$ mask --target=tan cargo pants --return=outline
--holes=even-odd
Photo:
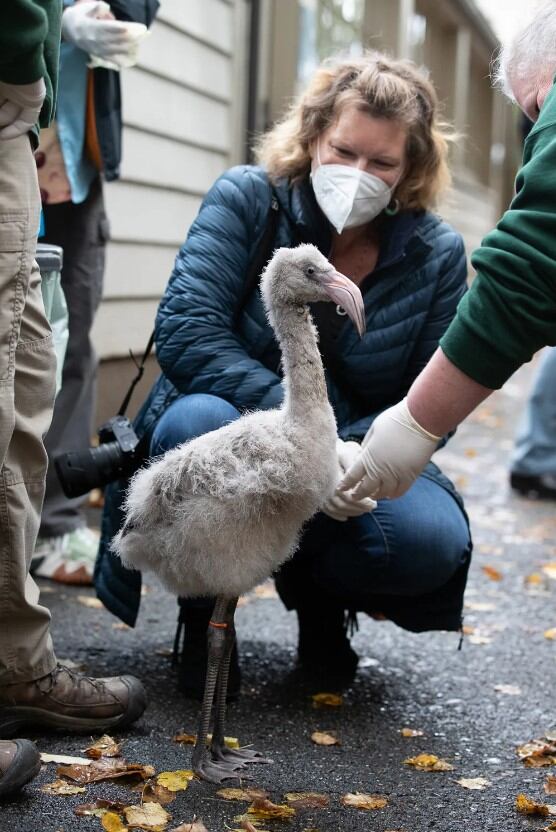
[[[47,462],[42,440],[51,420],[55,383],[55,359],[49,326],[44,314],[39,271],[34,259],[40,207],[36,169],[28,135],[0,141],[0,686],[37,678],[50,672],[56,664],[50,636],[50,612],[39,604],[39,590],[28,573],[39,526]]]

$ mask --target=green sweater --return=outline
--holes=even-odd
[[[523,163],[516,180],[516,196],[495,229],[487,235],[472,257],[472,264],[478,273],[470,290],[461,301],[455,318],[440,342],[441,348],[450,361],[471,378],[489,388],[499,388],[525,362],[529,361],[537,350],[547,345],[556,345],[556,85],[545,99],[539,118],[525,141]]]
[[[46,87],[46,96],[40,115],[40,126],[47,126],[54,114],[57,82],[62,8],[62,0],[0,0],[0,81],[13,84],[27,84],[44,78]]]

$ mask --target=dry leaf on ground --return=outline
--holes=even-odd
[[[159,803],[164,806],[174,802],[176,798],[176,793],[149,779],[146,783],[140,783],[138,789],[136,786],[133,790],[141,791],[141,803],[145,803],[152,802]]]
[[[556,776],[550,774],[544,784],[544,790],[546,794],[552,795],[556,794]]]
[[[127,825],[131,828],[140,828],[151,832],[163,830],[167,825],[172,816],[159,804],[155,803],[147,803],[142,806],[129,806],[124,808],[124,812]]]
[[[106,812],[102,817],[101,822],[102,828],[107,832],[128,832],[128,827],[124,825],[119,815],[113,812]]]
[[[490,580],[498,582],[503,579],[503,574],[497,569],[488,565],[486,565],[481,567],[482,571]]]
[[[45,784],[41,787],[41,791],[47,794],[59,796],[67,796],[87,792],[84,787],[73,785],[62,779],[57,779],[51,783]]]
[[[107,800],[108,799],[98,799],[93,803],[81,804],[74,809],[74,813],[78,816],[91,816],[102,817],[106,812],[110,811],[119,814],[123,813],[124,804],[120,802]]]
[[[313,707],[337,707],[342,706],[343,702],[342,694],[323,692],[312,695]]]
[[[55,754],[41,753],[40,755],[42,763],[75,764],[86,765],[91,765],[91,760],[86,758]]]
[[[400,729],[400,733],[403,737],[408,738],[420,737],[424,736],[424,731],[418,729],[414,729],[407,727]]]
[[[479,632],[477,632],[471,635],[470,635],[468,639],[470,644],[479,645],[486,645],[492,643],[492,638],[488,636],[482,634]]]
[[[311,739],[316,745],[326,746],[339,745],[342,743],[333,733],[316,731],[311,735]]]
[[[543,832],[556,832],[556,822],[553,822],[555,823],[551,823],[548,827],[543,827]]]
[[[482,790],[491,785],[491,782],[484,778],[479,777],[477,778],[464,778],[454,781],[464,788],[472,790]]]
[[[515,801],[515,809],[522,814],[538,816],[549,816],[549,810],[546,805],[537,803],[530,799],[524,794],[520,792]]]
[[[494,690],[499,693],[507,695],[521,695],[522,691],[518,686],[510,684],[499,684],[494,686]]]
[[[472,611],[485,612],[495,611],[496,607],[493,603],[487,602],[480,602],[466,601],[465,608]]]
[[[92,596],[78,595],[77,598],[78,602],[87,607],[97,609],[103,609],[103,605],[101,601],[97,598]]]
[[[556,764],[556,745],[542,738],[533,740],[520,746],[516,750],[517,754],[527,767],[537,768]]]
[[[217,791],[216,795],[224,799],[229,800],[245,801],[249,802],[258,799],[265,799],[268,797],[268,793],[263,790],[254,788],[241,789],[239,788],[224,788]]]
[[[92,759],[99,759],[102,757],[118,757],[121,753],[121,743],[116,742],[113,738],[108,735],[103,735],[102,737],[89,747],[84,750],[85,755]]]
[[[328,795],[312,792],[291,792],[284,795],[287,802],[296,810],[315,809],[324,808],[328,806],[330,801]]]
[[[182,733],[178,733],[173,737],[173,741],[183,744],[195,744],[197,739],[196,734]],[[227,747],[234,749],[240,749],[240,744],[238,738],[234,737],[224,737],[224,742]],[[207,745],[209,745],[212,740],[212,734],[207,734]]]
[[[187,789],[190,781],[195,777],[195,773],[191,770],[178,770],[174,771],[161,772],[157,777],[156,780],[159,785],[172,792],[175,792]]]
[[[191,823],[184,823],[173,829],[169,832],[208,832],[202,820],[198,819],[194,819]]]
[[[375,810],[385,808],[388,804],[388,798],[380,795],[371,795],[357,792],[355,793],[349,793],[341,797],[341,803],[347,807],[365,810]]]
[[[543,565],[542,567],[542,572],[550,578],[556,581],[556,562],[551,562]]]
[[[414,757],[404,760],[404,764],[411,766],[422,771],[432,771],[436,772],[441,771],[447,771],[454,770],[454,766],[442,759],[437,757],[436,755],[423,753]]]
[[[129,764],[124,760],[111,758],[102,758],[87,765],[62,765],[57,768],[57,774],[82,784],[123,777],[134,777],[146,780],[154,775],[155,771],[151,765]]]
[[[549,640],[556,640],[556,626],[555,628],[551,628],[544,631],[544,637]]]
[[[280,820],[289,819],[296,815],[295,809],[284,804],[275,804],[271,801],[267,799],[256,799],[247,810],[247,814],[258,820],[278,819]]]

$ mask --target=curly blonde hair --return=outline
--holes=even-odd
[[[334,123],[345,106],[354,104],[362,111],[372,116],[400,122],[407,130],[407,168],[394,193],[401,209],[426,210],[435,206],[441,193],[449,186],[451,179],[448,163],[448,143],[454,137],[448,125],[439,119],[437,96],[433,86],[415,64],[407,60],[397,60],[377,52],[367,52],[359,59],[332,59],[324,62],[315,72],[306,90],[292,106],[287,114],[256,142],[255,151],[257,162],[266,168],[272,181],[284,177],[294,184],[305,177],[311,168],[310,145],[326,129]]]

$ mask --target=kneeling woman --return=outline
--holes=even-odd
[[[267,260],[274,247],[314,243],[338,269],[359,285],[365,300],[367,332],[361,342],[339,308],[315,306],[330,399],[338,423],[338,456],[345,471],[376,414],[401,399],[430,357],[453,316],[466,287],[466,260],[461,236],[430,211],[448,179],[446,137],[438,120],[437,100],[432,86],[412,64],[372,53],[358,59],[322,64],[292,111],[258,142],[258,166],[235,167],[223,174],[209,192],[178,256],[156,319],[157,355],[162,371],[136,421],[136,428],[150,457],[232,421],[246,410],[279,407],[283,397],[279,352],[256,289],[247,278],[262,253]],[[299,621],[299,664],[306,672],[327,678],[352,677],[358,663],[346,631],[347,612],[361,611],[390,619],[408,630],[458,629],[471,550],[470,534],[461,499],[449,481],[432,462],[406,495],[395,501],[381,501],[371,514],[368,507],[334,499],[306,528],[298,552],[277,576],[278,591],[287,608],[296,610]],[[109,541],[119,528],[125,482],[107,489],[102,539],[96,573],[97,590],[105,605],[128,623],[134,623],[138,611],[140,575],[126,572],[109,551]],[[185,639],[182,655],[183,688],[190,695],[203,693],[207,629],[212,600],[181,601],[180,620]],[[239,690],[237,653],[231,667],[230,694]]]

